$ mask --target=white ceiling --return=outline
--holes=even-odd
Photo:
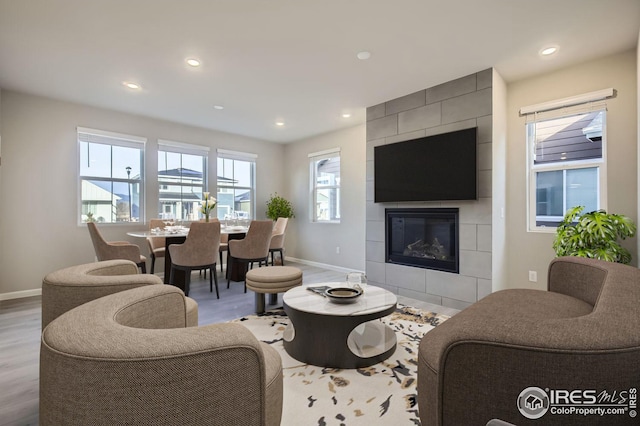
[[[0,0],[0,87],[273,141],[288,142],[364,122],[367,107],[494,66],[508,82],[635,47],[640,29],[640,0],[221,0]],[[549,43],[561,46],[553,58],[541,59],[537,52]],[[126,79],[140,83],[143,89],[135,93],[121,85]],[[187,57],[199,57],[203,66],[194,69],[184,64]],[[357,60],[356,53],[366,49],[373,54],[368,61]],[[343,111],[354,114],[348,119],[340,117]],[[282,120],[287,124],[277,128],[275,120]],[[224,105],[225,110],[214,110],[213,105]]]

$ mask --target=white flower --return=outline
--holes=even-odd
[[[202,204],[201,202],[200,212],[204,214],[209,214],[215,208],[217,201],[214,197],[210,197],[208,192],[203,193],[206,197],[204,198]]]

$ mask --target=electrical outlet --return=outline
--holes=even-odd
[[[537,282],[537,271],[529,271],[529,281],[532,282]]]
[[[340,248],[338,245],[336,248],[336,254],[340,254]]]

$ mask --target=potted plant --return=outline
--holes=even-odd
[[[287,200],[276,193],[275,195],[271,195],[270,199],[266,202],[267,206],[266,216],[271,219],[275,221],[280,217],[287,218],[291,218],[295,217],[293,208],[291,203]]]
[[[628,216],[607,213],[603,210],[594,211],[580,215],[585,206],[577,206],[568,210],[557,229],[553,247],[557,256],[573,256],[593,258],[613,262],[628,264],[631,260],[631,253],[618,243],[618,238],[624,239],[635,235],[637,227]]]

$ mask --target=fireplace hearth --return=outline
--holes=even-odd
[[[391,263],[456,273],[459,271],[458,230],[458,208],[413,208],[411,209],[386,209],[386,262]]]

